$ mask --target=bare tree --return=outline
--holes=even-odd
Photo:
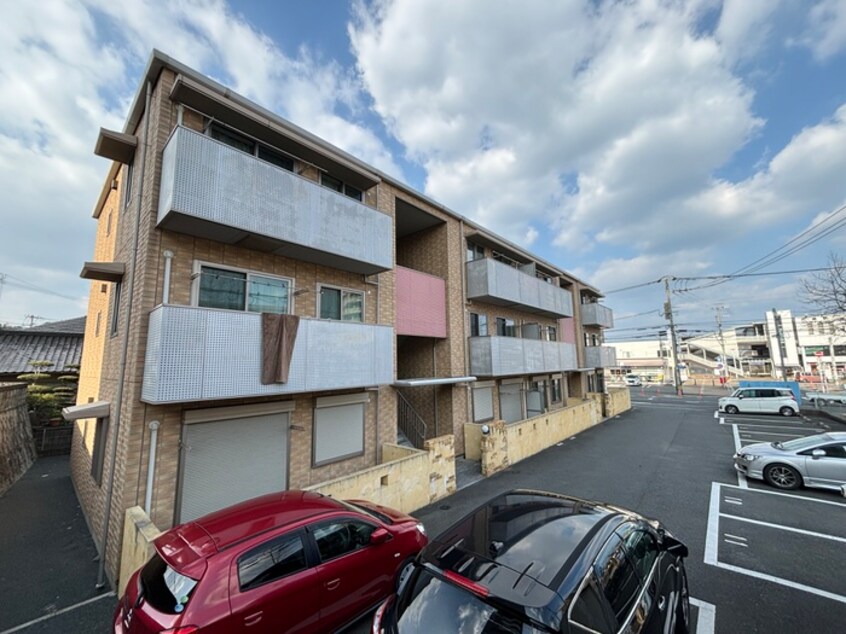
[[[829,266],[827,270],[814,273],[802,281],[800,296],[803,301],[812,306],[821,314],[831,315],[834,323],[840,333],[846,332],[846,261],[836,253],[830,253],[829,258]]]

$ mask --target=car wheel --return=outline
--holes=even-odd
[[[414,557],[408,557],[400,567],[397,573],[395,583],[395,590],[398,595],[413,572],[414,566]]]
[[[791,490],[797,489],[802,483],[802,477],[796,469],[787,465],[779,464],[775,464],[767,467],[764,471],[765,480],[771,485],[780,489]]]
[[[780,408],[779,413],[783,416],[788,417],[793,416],[795,415],[795,411],[791,407],[787,406],[784,406]]]
[[[725,409],[726,413],[731,414],[735,414],[739,413],[739,410],[737,406],[733,405],[729,405],[725,407]]]

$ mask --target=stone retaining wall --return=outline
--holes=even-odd
[[[26,385],[22,383],[0,383],[0,495],[4,494],[18,478],[26,472],[35,460],[36,455],[26,401]]]

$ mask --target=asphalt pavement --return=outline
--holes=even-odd
[[[116,601],[112,592],[96,592],[97,564],[97,550],[88,530],[71,483],[67,456],[40,458],[0,499],[0,634],[16,632],[57,634],[107,631]]]

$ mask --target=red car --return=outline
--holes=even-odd
[[[406,514],[364,501],[341,501],[312,492],[288,491],[259,497],[175,527],[155,539],[156,555],[131,577],[114,615],[114,633],[189,634],[193,632],[226,633],[245,630],[252,633],[329,632],[358,619],[395,591],[411,569],[411,562],[428,541],[422,524]]]

